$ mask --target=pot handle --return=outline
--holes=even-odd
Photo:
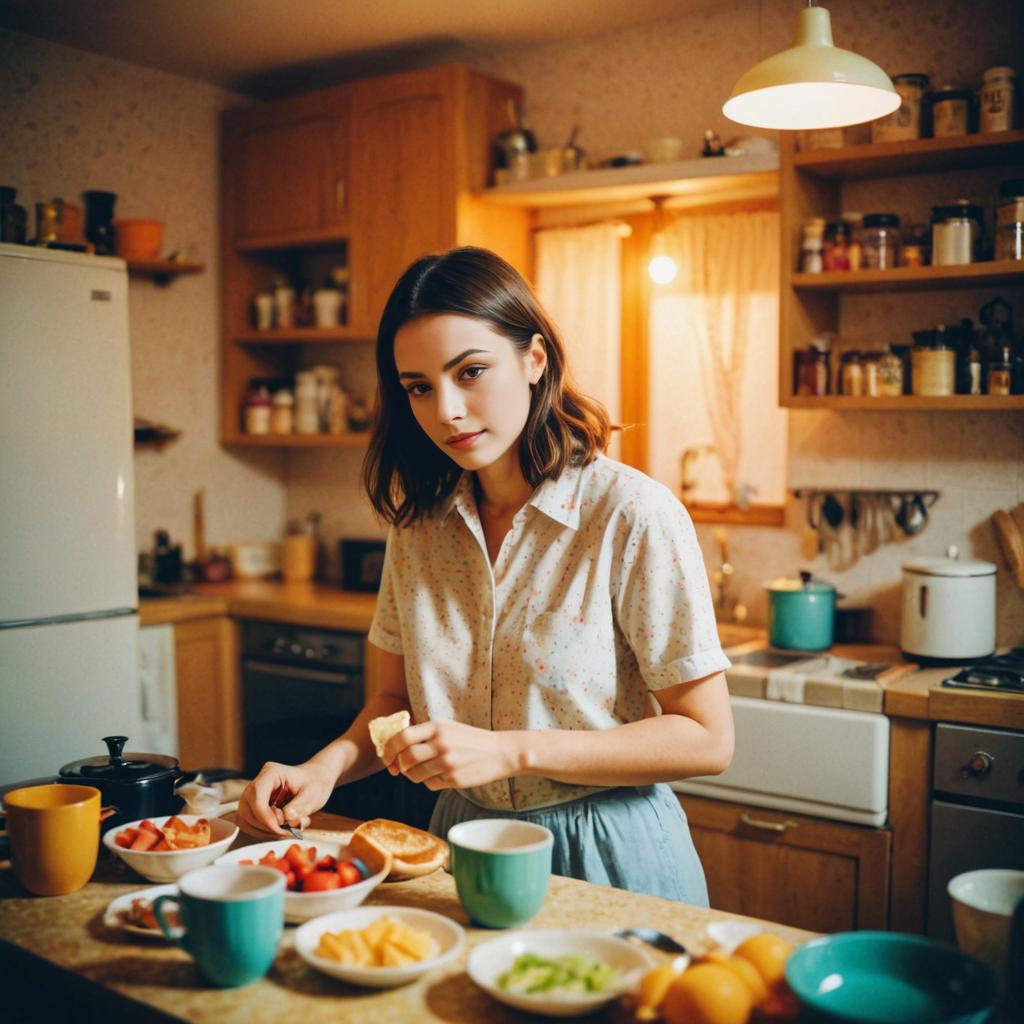
[[[110,805],[101,807],[100,812],[100,821],[102,822],[115,815],[120,814],[119,808],[113,805]]]

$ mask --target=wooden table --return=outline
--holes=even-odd
[[[205,983],[188,955],[177,947],[110,929],[103,924],[104,909],[113,898],[150,885],[104,850],[92,881],[82,891],[62,897],[29,897],[18,884],[8,864],[0,864],[0,972],[4,986],[1,1017],[7,1024],[72,1019],[75,1024],[186,1021],[237,1024],[289,1021],[311,1024],[358,1021],[362,1024],[418,1024],[423,1021],[507,1023],[537,1019],[502,1007],[476,987],[464,971],[468,950],[500,933],[472,926],[458,900],[451,876],[439,871],[423,879],[379,886],[366,902],[418,907],[444,914],[467,928],[467,950],[455,961],[402,988],[387,990],[363,989],[336,981],[306,966],[293,949],[294,928],[287,928],[268,976],[245,988],[218,990]],[[541,928],[651,926],[675,936],[696,954],[711,946],[705,930],[710,921],[749,919],[555,876],[544,907],[529,926]],[[322,813],[314,818],[315,829],[350,828],[348,820]],[[812,934],[777,924],[767,927],[796,944]],[[652,949],[653,961],[666,959]]]

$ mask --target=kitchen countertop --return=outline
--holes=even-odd
[[[233,581],[221,584],[203,584],[181,597],[146,599],[140,601],[140,624],[172,623],[225,614],[238,618],[247,618],[366,633],[369,629],[377,596],[373,594],[341,591],[338,587],[321,584],[288,584],[272,581]],[[884,712],[893,717],[1024,729],[1024,695],[948,689],[940,685],[952,670],[931,668],[910,671],[881,683],[884,690]],[[725,624],[722,628],[722,642],[733,655],[767,647],[767,632],[750,627]],[[871,661],[903,662],[898,647],[866,644],[844,644],[833,647],[830,652],[840,657]]]
[[[406,1024],[411,1021],[480,1022],[523,1021],[523,1015],[498,1005],[472,983],[464,969],[469,949],[501,933],[472,926],[457,899],[452,878],[442,871],[414,881],[382,886],[371,895],[367,903],[420,907],[447,915],[467,928],[467,950],[455,961],[402,988],[387,990],[360,989],[331,979],[304,965],[292,947],[293,928],[287,928],[269,976],[245,988],[221,990],[206,986],[189,956],[175,946],[109,929],[102,922],[104,909],[114,897],[151,885],[103,850],[94,879],[82,890],[64,897],[30,898],[19,887],[8,864],[0,865],[0,959],[8,992],[16,979],[22,980],[22,991],[42,992],[66,1003],[73,991],[77,1020],[92,1020],[88,1007],[121,1013],[120,1019],[208,1021],[220,1023],[300,1020],[308,1024],[353,1020]],[[711,921],[751,919],[554,876],[544,906],[529,927],[587,927],[603,929],[644,925],[672,934],[697,954],[710,947],[705,928]],[[766,927],[794,943],[808,940],[813,933],[763,922]],[[324,813],[314,816],[314,828],[344,829],[353,822]],[[652,963],[666,961],[664,955],[651,950]]]

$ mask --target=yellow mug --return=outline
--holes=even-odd
[[[14,873],[25,888],[35,895],[61,895],[80,890],[89,880],[97,863],[101,815],[101,795],[98,789],[88,786],[60,784],[44,784],[9,791],[2,797]]]

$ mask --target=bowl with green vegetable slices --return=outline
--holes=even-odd
[[[553,1017],[573,1017],[591,1013],[634,988],[652,963],[644,951],[628,941],[600,931],[580,929],[525,929],[504,934],[475,948],[468,958],[467,971],[473,981],[496,1000],[518,1009]]]

